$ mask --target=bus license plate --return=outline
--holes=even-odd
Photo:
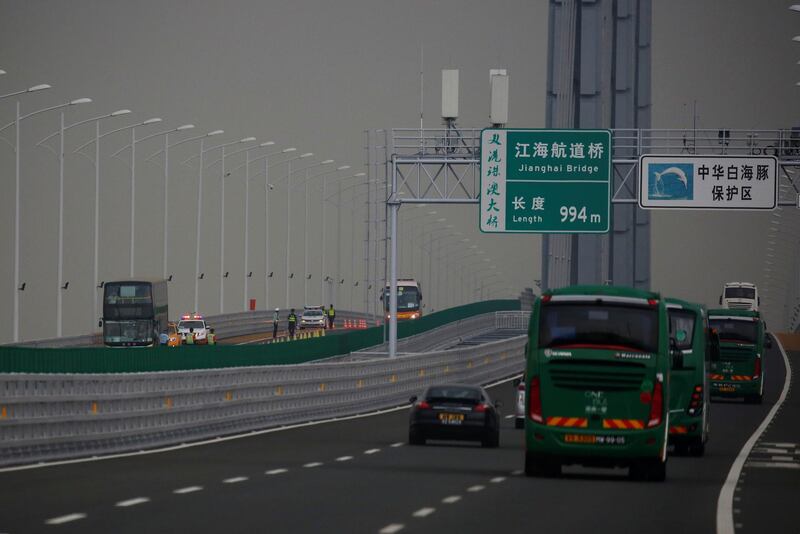
[[[733,386],[721,386],[718,388],[720,392],[727,392],[725,393],[735,392],[736,388]]]
[[[564,441],[567,443],[593,444],[595,444],[598,438],[594,435],[578,434],[566,434],[564,437]]]
[[[464,419],[464,414],[445,413],[441,413],[437,415],[439,419],[443,424],[450,425],[461,425]]]

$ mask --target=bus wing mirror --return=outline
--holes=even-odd
[[[102,327],[103,326],[103,322],[102,319],[98,321],[98,327]]]

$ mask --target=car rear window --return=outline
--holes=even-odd
[[[433,387],[428,390],[426,397],[427,401],[462,401],[476,403],[480,402],[481,398],[481,392],[473,388],[452,386],[446,387]]]

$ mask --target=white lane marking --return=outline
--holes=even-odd
[[[190,486],[188,487],[180,488],[173,491],[173,493],[178,494],[186,494],[195,492],[200,491],[203,489],[201,486]]]
[[[282,474],[288,472],[288,469],[282,468],[279,468],[275,469],[269,470],[264,473],[267,475],[275,475]]]
[[[783,443],[765,442],[761,442],[760,445],[771,447],[776,447],[785,449],[790,448],[794,448],[798,445],[794,443]]]
[[[523,474],[525,472],[522,470],[515,470],[511,472],[512,477],[513,476],[519,476]]]
[[[499,477],[495,477],[490,480],[491,483],[500,483],[506,480],[506,478],[501,476],[497,476]]]
[[[244,476],[240,476],[238,477],[234,477],[222,480],[223,483],[230,484],[242,482],[248,480],[248,477]]]
[[[779,398],[760,425],[746,442],[732,465],[718,497],[716,517],[716,534],[735,534],[732,506],[733,496],[743,467],[747,458],[766,428],[772,421],[778,410],[786,399],[792,378],[792,368],[785,350],[777,336],[773,336],[783,357],[785,368],[785,379],[783,388]]]
[[[323,465],[323,463],[321,462],[311,462],[303,465],[304,468],[313,468],[318,467]]]
[[[45,521],[45,524],[52,525],[57,525],[78,520],[88,517],[86,513],[73,513],[49,519]]]
[[[139,497],[135,498],[122,501],[116,503],[115,506],[120,507],[128,507],[149,502],[150,499],[146,497]]]
[[[781,462],[793,462],[795,457],[791,456],[773,456],[770,458],[774,461]]]
[[[449,496],[443,499],[442,498],[442,503],[449,504],[453,504],[461,500],[462,498],[461,496],[457,495],[452,495],[454,496]]]
[[[339,462],[344,462],[349,461],[353,459],[353,456],[343,456],[336,458],[336,461]]]
[[[365,456],[366,455],[371,455],[380,452],[380,449],[376,448],[372,449],[371,449],[364,451]]]
[[[510,419],[516,417],[516,415],[514,414],[510,414],[505,416],[505,419]]]
[[[337,422],[355,420],[384,415],[409,409],[412,404],[405,404],[400,406],[354,415],[300,423],[256,431],[249,431],[234,435],[214,438],[206,440],[164,447],[155,449],[105,455],[49,462],[39,462],[32,464],[0,468],[0,473],[44,468],[56,466],[100,461],[137,456],[150,455],[225,442],[255,436],[280,432]],[[518,374],[484,386],[486,388],[492,388],[512,381],[522,376],[522,374]],[[390,446],[399,447],[405,444],[400,442]]]
[[[771,468],[797,469],[800,469],[800,464],[796,463],[783,463],[761,462],[754,462],[750,461],[752,462],[747,462],[746,467]]]
[[[422,508],[416,511],[412,514],[414,517],[421,518],[427,517],[429,515],[435,512],[435,508],[427,507],[426,508]]]
[[[402,442],[397,442],[392,444],[389,446],[393,448],[401,447],[405,444]]]
[[[470,492],[474,493],[479,492],[485,489],[485,486],[481,485],[475,485],[468,488],[467,489],[468,492]]]
[[[754,448],[753,451],[754,453],[773,454],[790,454],[789,450],[785,449],[777,448]]]
[[[394,534],[400,531],[404,528],[404,524],[390,524],[380,530],[378,534]]]

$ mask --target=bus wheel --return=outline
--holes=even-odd
[[[553,460],[547,460],[537,456],[529,452],[526,452],[525,461],[525,474],[529,477],[557,477],[561,475],[561,464]]]

